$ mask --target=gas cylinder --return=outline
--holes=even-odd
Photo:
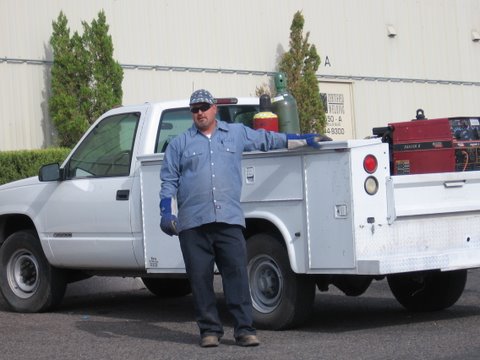
[[[279,132],[279,127],[278,116],[272,112],[271,99],[269,95],[265,94],[260,96],[259,103],[259,108],[260,112],[254,115],[253,122],[253,128],[256,129],[266,129],[264,130]]]
[[[279,117],[279,128],[280,132],[297,134],[300,133],[300,125],[296,100],[287,90],[287,81],[284,73],[276,73],[275,78],[276,96],[272,100],[272,111]]]

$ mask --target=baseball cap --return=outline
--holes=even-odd
[[[199,103],[207,103],[212,105],[215,104],[216,100],[215,99],[210,92],[204,89],[194,91],[191,95],[190,100],[190,105],[191,105]]]

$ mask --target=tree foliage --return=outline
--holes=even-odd
[[[102,10],[98,15],[98,20],[93,20],[91,26],[83,21],[84,31],[84,46],[90,55],[88,59],[88,67],[91,69],[90,86],[92,94],[91,99],[90,118],[96,119],[108,109],[115,105],[120,105],[123,93],[121,85],[123,78],[123,70],[119,64],[113,58],[113,45],[111,37],[108,33],[109,26],[106,23],[106,16]]]
[[[57,132],[59,146],[72,147],[92,123],[104,112],[114,106],[120,104],[123,95],[121,85],[123,78],[123,69],[113,58],[113,45],[111,37],[108,33],[105,14],[102,10],[98,15],[98,19],[89,24],[82,21],[84,31],[82,36],[75,31],[71,37],[66,16],[61,11],[56,21],[52,23],[53,31],[50,41],[53,51],[53,64],[51,70],[51,95],[49,99],[49,106],[50,116]]]
[[[297,11],[294,16],[290,29],[290,40],[289,44],[290,48],[281,58],[279,64],[278,69],[286,74],[288,89],[297,101],[300,123],[300,128],[302,133],[325,133],[326,118],[320,93],[318,81],[316,77],[316,73],[320,65],[321,61],[320,57],[317,52],[316,47],[308,42],[310,33],[303,34],[304,18],[301,12]]]

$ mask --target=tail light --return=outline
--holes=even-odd
[[[363,163],[364,170],[368,173],[371,174],[376,171],[378,166],[378,162],[375,156],[371,154],[369,154],[364,158]]]
[[[378,161],[376,157],[374,155],[370,154],[364,157],[363,164],[364,170],[369,174],[373,174],[377,169],[378,165]],[[364,188],[366,192],[370,195],[373,195],[377,193],[379,184],[378,185],[378,180],[373,176],[368,176],[365,180],[364,184]]]

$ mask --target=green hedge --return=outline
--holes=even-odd
[[[41,166],[50,163],[62,163],[70,151],[68,148],[48,148],[50,149],[13,151],[0,152],[0,184],[2,184],[16,180],[38,175],[38,172]]]

